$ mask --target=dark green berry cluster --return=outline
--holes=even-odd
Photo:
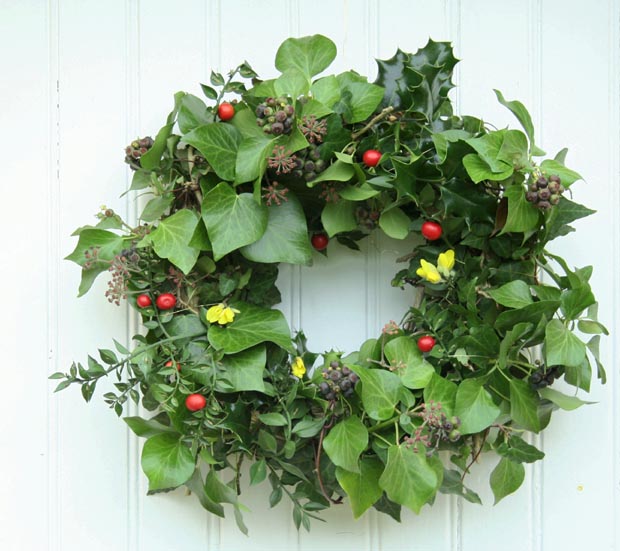
[[[132,141],[126,148],[124,153],[126,153],[125,162],[130,165],[132,170],[137,170],[141,168],[140,161],[141,156],[145,154],[152,147],[154,142],[150,136]]]
[[[461,437],[461,433],[459,430],[461,423],[460,417],[454,416],[448,417],[444,412],[441,402],[430,400],[422,405],[422,411],[412,414],[422,419],[422,423],[416,428],[412,436],[404,439],[408,446],[412,446],[416,449],[416,444],[421,443],[428,449],[436,449],[441,441],[457,442]]]
[[[266,134],[280,135],[285,134],[290,134],[293,127],[294,121],[295,109],[291,102],[291,98],[280,97],[276,98],[270,97],[257,106],[255,111],[257,124],[261,127]]]
[[[324,398],[331,401],[336,399],[341,394],[346,397],[350,397],[353,393],[356,385],[359,381],[359,376],[346,367],[340,362],[335,360],[330,362],[329,366],[322,369],[322,376],[324,380],[319,385],[319,391]]]
[[[374,230],[377,226],[380,215],[380,211],[366,208],[361,206],[356,209],[355,214],[359,225],[363,228],[369,230]]]
[[[545,210],[559,203],[561,195],[565,189],[561,184],[560,176],[554,175],[547,177],[541,175],[537,180],[529,185],[526,195],[527,201],[534,204],[537,208]]]
[[[324,171],[326,167],[326,163],[320,157],[320,153],[316,145],[310,143],[309,147],[297,152],[295,155],[295,167],[293,170],[292,175],[296,178],[303,179],[308,182],[316,178],[318,174]]]
[[[532,388],[537,389],[544,388],[553,384],[555,380],[561,376],[560,370],[557,366],[552,368],[547,368],[543,365],[537,370],[532,373],[529,378],[529,382]]]

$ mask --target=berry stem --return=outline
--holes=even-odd
[[[381,112],[374,117],[362,128],[356,132],[352,133],[352,140],[356,141],[364,134],[372,128],[375,124],[383,119],[390,114],[394,109],[393,105],[388,107],[384,108]]]

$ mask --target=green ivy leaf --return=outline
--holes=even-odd
[[[357,228],[357,221],[355,217],[355,203],[341,199],[339,201],[327,203],[323,209],[321,216],[322,225],[330,238],[337,234],[343,232],[351,231]]]
[[[582,363],[586,356],[586,347],[584,343],[559,320],[555,319],[549,322],[546,328],[545,335],[545,353],[547,365],[552,366],[556,365],[565,366],[578,366]]]
[[[253,181],[262,176],[267,166],[267,158],[272,152],[275,142],[275,138],[270,138],[261,131],[262,135],[249,137],[244,139],[240,143],[236,159],[235,178],[235,184],[239,184]]]
[[[252,391],[265,392],[265,386],[263,378],[266,364],[266,349],[264,345],[258,345],[235,354],[224,356],[220,362],[225,371],[226,378],[230,383],[232,392]],[[241,320],[237,316],[234,323]],[[209,337],[211,334],[212,328],[209,332]]]
[[[424,453],[415,453],[413,449],[403,446],[393,445],[388,448],[388,457],[385,469],[379,480],[379,484],[391,500],[407,507],[418,514],[423,505],[430,501],[437,491],[438,477],[434,470],[428,463]]]
[[[254,200],[252,194],[247,193],[237,194],[229,184],[222,182],[210,191],[204,198],[202,206],[202,216],[213,246],[214,258],[216,262],[230,252],[260,239],[265,232],[268,220],[267,208],[258,204]]]
[[[264,342],[272,342],[294,354],[289,327],[281,311],[263,308],[246,303],[237,303],[232,305],[240,311],[235,317],[234,321],[227,326],[211,325],[208,334],[208,339],[212,346],[218,350],[222,350],[227,354],[234,354],[242,351]]]
[[[540,422],[537,411],[540,401],[537,394],[524,380],[510,379],[509,383],[510,389],[510,415],[515,422],[522,427],[533,432],[537,433],[541,430]]]
[[[369,116],[373,114],[383,98],[384,90],[380,87],[370,83],[350,80],[348,72],[337,76],[341,89],[341,99],[334,107],[334,111],[341,114],[347,123],[352,124],[366,120]]]
[[[310,87],[310,80],[303,72],[296,68],[290,68],[283,72],[283,74],[275,80],[274,85],[275,92],[279,96],[290,96],[294,98],[307,94]]]
[[[149,481],[149,492],[175,488],[186,482],[194,474],[195,462],[189,448],[182,443],[178,434],[163,433],[151,437],[147,439],[142,450],[141,461],[142,468]]]
[[[553,175],[558,175],[561,179],[562,185],[567,188],[575,182],[575,181],[583,179],[580,174],[566,167],[558,161],[549,159],[545,159],[541,164],[540,167],[544,174],[548,176]]]
[[[516,491],[521,485],[525,476],[525,470],[522,464],[514,462],[506,458],[502,458],[491,474],[490,479],[490,483],[495,499],[495,504],[508,495]]]
[[[267,208],[268,214],[268,222],[265,232],[259,240],[243,248],[240,252],[251,261],[262,263],[273,263],[284,262],[292,264],[310,265],[312,261],[312,251],[309,240],[305,214],[299,201],[294,195],[288,194],[285,201],[278,205],[274,203]]]
[[[398,403],[400,391],[403,387],[398,376],[388,371],[377,369],[366,369],[359,366],[349,366],[360,378],[362,385],[361,397],[364,408],[371,419],[380,420],[389,419],[394,413],[394,407]]]
[[[423,359],[422,354],[415,343],[410,337],[402,336],[389,341],[385,346],[384,351],[386,357],[404,386],[411,389],[422,389],[429,383],[435,372],[433,366]]]
[[[446,379],[435,373],[433,373],[431,378],[425,387],[423,396],[426,403],[430,402],[431,400],[442,404],[442,410],[448,417],[454,415],[455,400],[458,387],[455,383]]]
[[[371,457],[360,460],[359,472],[351,472],[338,467],[336,470],[336,477],[339,483],[347,494],[355,520],[359,517],[382,497],[383,491],[379,485],[379,479],[383,471],[383,465],[380,460]]]
[[[148,420],[137,416],[125,417],[124,420],[132,431],[138,436],[144,438],[149,438],[156,435],[164,433],[173,433],[179,439],[181,435],[176,432],[172,427],[165,425],[159,422],[156,417]]]
[[[318,183],[326,181],[347,182],[353,178],[355,174],[355,170],[352,164],[345,163],[339,160],[337,160],[328,167],[325,171],[321,173],[313,180],[307,184],[309,187],[313,187]]]
[[[536,208],[533,204],[528,202],[526,198],[524,189],[521,184],[509,185],[504,192],[504,196],[508,199],[508,215],[504,226],[502,229],[501,234],[509,232],[528,232],[536,230],[540,224],[540,210]]]
[[[527,443],[519,436],[513,433],[508,440],[508,442],[504,442],[498,446],[496,450],[498,454],[518,463],[531,463],[543,459],[545,454],[534,446]]]
[[[276,54],[275,65],[278,70],[283,73],[289,69],[297,69],[309,79],[326,69],[336,57],[337,50],[335,44],[328,38],[319,34],[298,38],[289,38],[282,43]]]
[[[542,300],[520,308],[503,312],[497,318],[495,322],[495,328],[499,331],[507,331],[519,323],[530,323],[536,326],[540,322],[542,318],[550,319],[559,307],[560,302],[551,300]]]
[[[206,106],[202,100],[195,96],[190,94],[185,94],[180,102],[178,117],[178,124],[182,134],[186,134],[197,127],[213,122],[213,116],[208,113]]]
[[[351,415],[331,428],[329,432],[323,441],[323,448],[331,460],[335,465],[348,471],[356,473],[361,472],[358,463],[360,454],[365,450],[368,444],[368,433],[366,428],[360,419],[356,415]]]
[[[511,111],[519,121],[524,129],[530,142],[532,155],[539,156],[546,154],[535,145],[535,141],[534,126],[529,112],[521,102],[516,100],[511,101],[507,101],[499,90],[494,89],[497,98],[500,103]]]
[[[517,130],[506,130],[504,134],[502,145],[497,155],[497,159],[504,162],[518,170],[530,165],[528,151],[528,142],[526,136],[521,132]]]
[[[340,86],[337,79],[333,74],[319,79],[312,83],[311,90],[313,98],[322,104],[331,108],[341,97],[341,93]]]
[[[166,149],[167,141],[171,134],[175,123],[169,123],[161,128],[156,137],[152,146],[145,154],[140,157],[140,166],[144,169],[150,171],[155,169],[159,166],[162,155]]]
[[[407,215],[397,206],[386,211],[384,210],[381,215],[379,221],[379,225],[386,235],[395,239],[405,239],[409,234],[409,229],[411,221]]]
[[[442,484],[439,490],[441,493],[457,495],[462,497],[471,503],[482,504],[481,500],[477,493],[465,487],[461,479],[461,474],[455,470],[444,469],[444,474]]]
[[[218,176],[224,180],[235,181],[235,170],[237,153],[241,139],[241,135],[233,125],[225,123],[213,123],[202,126],[196,128],[189,133],[183,136],[183,141],[196,148],[207,160]]]
[[[558,204],[550,210],[545,223],[545,241],[550,241],[558,237],[566,234],[573,230],[568,224],[574,221],[588,216],[597,212],[587,208],[562,196]]]
[[[161,221],[158,226],[149,236],[155,251],[158,256],[169,260],[186,274],[188,274],[194,266],[198,257],[200,250],[189,245],[197,226],[199,219],[194,211],[189,209],[181,209],[169,217]]]
[[[484,387],[481,381],[474,379],[466,379],[459,385],[456,396],[455,403],[455,413],[461,420],[460,432],[463,434],[470,434],[479,432],[490,426],[496,419],[500,413],[500,408],[494,403],[490,394]]]
[[[522,308],[532,303],[533,301],[529,285],[522,280],[515,280],[504,285],[497,289],[488,290],[487,293],[499,304],[511,308]]]
[[[570,411],[578,408],[586,404],[591,404],[596,403],[582,400],[575,396],[569,396],[551,388],[548,387],[538,390],[541,397],[552,402],[563,410]]]

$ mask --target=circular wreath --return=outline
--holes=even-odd
[[[145,331],[136,336],[133,351],[120,344],[51,377],[61,380],[58,390],[77,383],[89,402],[99,381],[115,374],[118,382],[102,398],[120,415],[130,399],[152,414],[146,418],[131,415],[123,420],[145,441],[141,460],[151,494],[186,485],[209,512],[223,516],[223,503],[230,504],[243,531],[239,499],[242,461],[250,459],[250,485],[269,480],[271,507],[285,495],[292,500],[294,524],[308,528],[317,511],[347,498],[356,518],[372,507],[399,520],[401,505],[417,512],[441,491],[480,503],[478,495],[463,482],[482,451],[500,456],[489,480],[496,502],[517,489],[524,479],[524,464],[541,459],[544,454],[526,441],[526,433],[544,430],[554,409],[573,409],[585,402],[551,387],[557,379],[588,392],[593,364],[604,381],[597,345],[605,329],[596,319],[596,303],[589,284],[592,267],[573,269],[561,258],[546,251],[547,243],[574,230],[568,224],[594,212],[568,199],[567,189],[581,176],[564,166],[565,149],[549,160],[535,142],[533,124],[525,106],[496,92],[498,101],[515,115],[524,130],[496,129],[476,117],[454,115],[448,95],[456,61],[449,43],[431,41],[414,55],[398,50],[392,59],[378,60],[378,76],[374,84],[354,71],[316,78],[336,58],[336,46],[326,37],[317,35],[286,40],[275,54],[279,78],[261,81],[246,62],[224,76],[215,72],[202,90],[210,105],[192,94],[177,93],[174,108],[155,138],[136,139],[126,149],[126,161],[134,171],[131,190],[151,194],[135,227],[104,206],[95,225],[77,229],[78,245],[68,258],[82,267],[81,296],[102,271],[111,273],[106,298],[118,306],[123,298],[140,313]],[[272,308],[281,298],[275,284],[280,263],[311,265],[314,250],[327,255],[331,238],[351,248],[375,230],[401,240],[414,235],[417,243],[392,281],[392,286],[417,288],[416,298],[399,323],[388,322],[379,336],[362,343],[358,352],[311,353],[301,330],[293,336],[282,313]]]

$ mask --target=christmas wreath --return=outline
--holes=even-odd
[[[294,524],[308,528],[317,512],[346,498],[356,518],[372,507],[399,520],[401,505],[417,512],[440,492],[458,495],[473,503],[481,500],[463,481],[482,452],[494,452],[499,460],[489,479],[496,502],[517,489],[525,478],[524,464],[540,460],[544,454],[527,441],[527,433],[540,433],[549,423],[552,410],[578,408],[577,388],[589,392],[593,367],[604,382],[598,347],[605,328],[596,319],[597,305],[589,284],[592,267],[575,268],[546,249],[549,242],[574,230],[569,224],[594,212],[570,199],[569,187],[581,177],[564,165],[566,149],[549,160],[535,142],[534,127],[525,106],[496,92],[498,101],[515,115],[524,130],[496,129],[476,117],[453,114],[449,94],[456,59],[449,43],[431,41],[414,55],[398,50],[391,59],[378,60],[378,76],[374,84],[354,71],[315,78],[336,58],[336,47],[327,37],[319,35],[285,40],[276,53],[277,78],[261,81],[246,61],[225,76],[213,71],[202,91],[209,102],[182,91],[175,96],[174,108],[155,138],[136,139],[126,149],[126,161],[134,172],[130,190],[149,195],[136,226],[103,206],[96,225],[78,228],[78,245],[68,257],[83,269],[79,295],[87,292],[100,272],[110,273],[107,300],[118,305],[124,299],[141,314],[143,328],[131,350],[120,344],[50,377],[60,380],[57,391],[77,383],[88,402],[102,379],[116,380],[103,397],[119,416],[130,399],[151,414],[123,418],[132,430],[145,440],[140,460],[152,494],[186,485],[208,511],[223,517],[225,503],[231,506],[241,529],[242,462],[249,459],[249,484],[269,483],[272,508],[286,495],[293,503]],[[391,281],[394,287],[413,286],[417,291],[400,324],[388,320],[380,335],[361,344],[359,351],[311,353],[302,331],[292,335],[284,315],[274,307],[281,299],[276,283],[279,263],[310,265],[314,254],[327,254],[331,238],[353,249],[373,230],[401,240],[413,236],[415,245]]]

